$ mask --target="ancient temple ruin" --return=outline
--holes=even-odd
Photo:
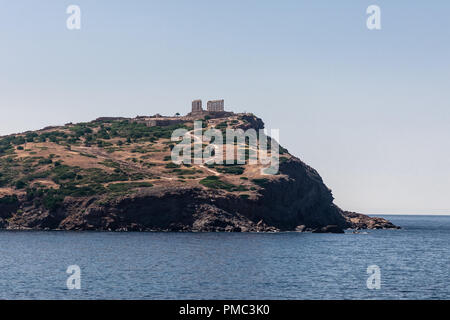
[[[195,100],[193,101],[192,102],[192,112],[194,113],[203,112],[202,105],[202,100]]]
[[[207,104],[207,111],[212,112],[223,112],[224,110],[224,100],[222,99],[223,100],[218,100],[208,101]]]
[[[202,100],[199,99],[197,100],[192,101],[192,109],[191,114],[209,113],[212,112],[224,112],[224,99],[218,100],[207,101],[207,108],[205,111],[202,107]]]
[[[192,101],[192,110],[187,115],[183,116],[179,116],[179,114],[172,116],[163,116],[159,114],[156,114],[152,116],[138,116],[130,120],[137,123],[142,123],[150,127],[157,126],[166,126],[178,124],[188,121],[197,119],[201,119],[207,116],[210,118],[218,118],[230,116],[234,114],[233,112],[228,112],[224,110],[224,100],[216,100],[208,101],[206,110],[203,109],[202,104],[202,100],[198,99]]]

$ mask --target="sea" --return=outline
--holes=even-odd
[[[309,299],[450,299],[450,216],[387,215],[383,216],[403,228],[399,230],[370,230],[361,233],[321,234],[289,232],[275,233],[187,233],[26,231],[0,231],[0,299]]]

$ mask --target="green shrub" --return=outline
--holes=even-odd
[[[44,191],[43,189],[31,188],[27,188],[26,191],[26,197],[27,201],[30,201],[35,198],[41,197],[44,195]]]
[[[110,132],[114,132],[114,136],[122,138],[126,138],[128,143],[132,143],[132,140],[136,141],[140,139],[151,141],[162,138],[170,139],[173,131],[178,128],[182,128],[185,126],[183,124],[179,124],[161,127],[158,126],[150,127],[143,123],[138,123],[126,120],[121,121],[117,121],[112,123],[110,127]]]
[[[26,142],[24,137],[20,136],[15,136],[12,142],[13,144],[18,145],[24,144]]]
[[[93,132],[91,128],[89,128],[86,124],[82,123],[80,123],[70,128],[71,131],[74,132],[74,133],[76,137],[80,137],[85,135],[90,134]]]
[[[26,183],[24,181],[20,180],[18,180],[15,185],[16,189],[22,189],[26,187]]]
[[[79,182],[82,183],[88,183],[86,184],[93,183],[95,184],[100,183],[104,183],[116,181],[126,181],[128,180],[128,176],[124,173],[123,172],[110,174],[107,172],[101,169],[97,168],[91,168],[83,170],[83,179]]]
[[[222,122],[216,125],[215,127],[216,129],[220,129],[227,128],[228,124],[227,126],[227,121],[223,121],[225,122]]]
[[[97,158],[97,156],[91,154],[80,152],[79,154],[82,156],[92,158]]]
[[[64,199],[64,195],[58,194],[55,190],[51,189],[44,197],[42,203],[44,207],[51,211],[53,211],[62,206]]]
[[[279,146],[279,154],[281,155],[286,153],[290,153],[289,152],[286,148]]]
[[[38,162],[39,165],[43,165],[50,164],[53,162],[52,159],[48,158],[43,158],[45,159],[40,159]]]
[[[177,174],[178,175],[186,175],[195,174],[197,171],[194,169],[182,169],[179,168],[172,170],[172,172]]]
[[[58,162],[55,162],[55,167],[53,167],[51,171],[52,179],[54,182],[58,183],[62,180],[75,179],[75,178],[80,170],[80,168],[76,167],[71,167],[66,165],[62,165],[62,164],[57,165]]]
[[[226,166],[227,165],[220,167],[215,167],[215,169],[219,172],[223,173],[228,174],[240,175],[244,173],[245,169],[245,168],[241,166],[236,166],[234,165]]]
[[[243,186],[236,186],[234,185],[221,180],[216,176],[208,176],[200,181],[200,184],[204,185],[206,187],[214,189],[221,189],[229,191],[245,191],[248,189]]]
[[[285,162],[289,160],[289,158],[285,157],[281,157],[280,156],[279,161],[280,164]]]
[[[142,180],[146,178],[146,175],[142,173],[133,173],[129,175],[130,180],[135,181]]]
[[[107,159],[101,162],[98,163],[108,167],[115,168],[120,168],[120,164],[110,159]]]
[[[38,134],[34,132],[30,132],[26,134],[25,138],[27,142],[33,142],[34,140],[34,138],[38,137]]]
[[[265,178],[262,178],[258,179],[252,179],[252,182],[259,186],[264,187],[264,186],[269,180]]]
[[[13,204],[17,204],[18,203],[18,199],[16,195],[7,195],[1,198],[0,199],[0,204],[7,205]]]

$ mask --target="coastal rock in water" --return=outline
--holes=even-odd
[[[375,217],[371,217],[359,213],[344,211],[343,214],[346,219],[348,223],[349,228],[358,229],[399,229],[401,228],[393,224],[389,221],[383,218]]]
[[[296,227],[295,230],[295,231],[300,232],[305,232],[307,229],[305,225],[300,225]]]
[[[311,232],[316,233],[344,233],[344,230],[338,226],[336,225],[327,225],[327,226],[320,228],[315,229]]]

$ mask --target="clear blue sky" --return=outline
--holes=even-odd
[[[267,127],[280,129],[280,142],[293,153],[318,170],[342,208],[367,213],[405,213],[450,214],[450,36],[450,1],[302,1],[198,0],[158,1],[62,1],[0,0],[0,135],[69,122],[88,121],[100,116],[125,116],[184,113],[189,111],[191,99],[224,98],[228,109],[235,111],[251,111],[265,120]],[[82,28],[78,31],[66,30],[66,7],[71,4],[80,5],[82,12]],[[369,31],[366,27],[366,8],[372,4],[380,5],[382,15],[382,31]]]

